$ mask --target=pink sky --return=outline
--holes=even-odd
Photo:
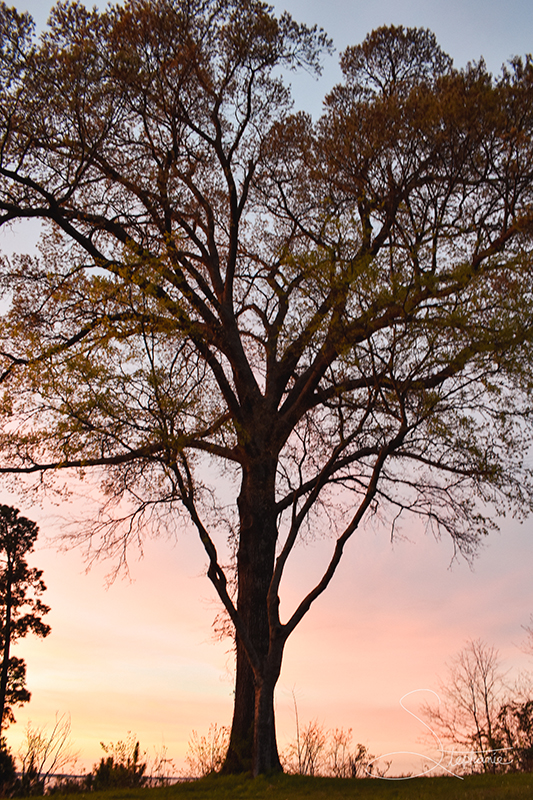
[[[507,668],[533,668],[533,661],[520,651],[533,607],[531,522],[504,521],[501,534],[491,536],[472,569],[462,561],[449,566],[453,553],[450,541],[435,542],[413,524],[402,529],[407,539],[390,543],[387,529],[361,529],[350,544],[335,580],[289,641],[277,693],[278,732],[281,748],[295,735],[293,693],[296,697],[301,723],[315,719],[326,727],[353,727],[355,741],[362,741],[375,754],[398,750],[428,752],[418,740],[425,729],[398,706],[401,696],[418,689],[438,690],[438,675],[445,676],[445,663],[471,638],[480,638],[499,648]],[[192,729],[205,735],[210,723],[230,724],[233,691],[231,641],[215,642],[210,628],[218,606],[205,574],[205,557],[195,534],[184,531],[176,542],[163,539],[147,542],[143,560],[130,559],[132,582],[119,580],[106,590],[104,577],[110,565],[99,564],[86,576],[81,552],[60,553],[43,538],[57,532],[54,516],[75,517],[76,504],[40,509],[3,490],[0,501],[15,505],[40,524],[43,536],[31,563],[44,569],[52,632],[44,642],[28,636],[15,651],[27,659],[31,703],[19,710],[7,738],[16,751],[28,721],[37,726],[52,724],[56,713],[71,715],[74,746],[82,752],[81,762],[88,770],[102,755],[99,742],[117,741],[133,731],[150,755],[163,744],[181,769]],[[459,66],[484,54],[491,69],[497,70],[504,59],[532,48],[533,5],[525,0],[510,0],[506,5],[480,0],[471,3],[398,0],[313,2],[295,0],[275,4],[278,11],[286,6],[298,19],[326,27],[339,49],[362,40],[371,28],[384,23],[429,26]],[[333,543],[324,538],[300,550],[283,593],[284,608],[293,606],[311,583]],[[338,76],[334,59],[319,84],[306,77],[293,79],[298,105],[319,114],[321,98]],[[34,12],[42,25],[46,1],[20,2],[16,5]],[[15,244],[22,251],[31,246],[31,235],[19,232]],[[417,759],[397,758],[398,768],[418,767]],[[14,238],[4,238],[3,250],[8,251]],[[409,708],[417,708],[417,695],[412,695]]]
[[[445,664],[468,638],[482,638],[500,649],[506,669],[533,668],[532,660],[520,651],[533,603],[531,575],[533,544],[529,524],[510,523],[488,540],[472,570],[462,561],[451,564],[452,548],[448,540],[437,541],[420,531],[403,529],[407,539],[390,543],[387,529],[362,529],[352,541],[329,592],[317,601],[288,644],[277,692],[278,735],[282,749],[295,735],[293,691],[297,701],[301,724],[315,719],[328,728],[353,728],[355,741],[364,742],[374,754],[400,750],[430,753],[418,740],[425,729],[398,706],[404,693],[427,689],[438,691],[438,675],[445,676]],[[131,553],[131,581],[119,579],[106,590],[105,576],[110,564],[99,564],[86,575],[81,551],[59,553],[42,538],[31,563],[44,569],[52,632],[45,641],[27,637],[15,651],[26,658],[32,702],[17,712],[17,723],[9,730],[9,742],[16,751],[28,720],[35,725],[50,724],[56,713],[71,713],[74,745],[83,752],[81,762],[88,770],[101,754],[99,742],[115,741],[134,731],[149,754],[163,743],[181,769],[192,729],[206,734],[210,723],[230,724],[233,683],[231,641],[216,642],[210,628],[218,607],[207,577],[201,545],[192,532],[183,531],[176,542],[165,539],[147,541],[143,560]],[[300,549],[282,593],[282,610],[292,608],[306,590],[332,545],[324,538]],[[19,504],[25,513],[39,522],[43,535],[54,535],[52,520],[58,509],[26,508],[14,495],[1,494],[1,501]],[[415,768],[418,759],[397,757],[395,764]],[[430,696],[422,693],[408,701],[412,710]],[[59,510],[66,517],[76,513],[75,503]]]

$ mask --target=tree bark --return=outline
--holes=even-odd
[[[284,640],[271,637],[269,653],[261,682],[256,680],[253,758],[253,766],[252,771],[255,778],[260,774],[282,770],[277,747],[275,726],[274,697],[275,686],[280,675]]]
[[[237,557],[238,594],[237,607],[262,666],[262,675],[254,674],[246,650],[237,635],[236,640],[236,674],[234,711],[229,748],[223,769],[223,773],[255,772],[256,750],[260,741],[262,771],[282,771],[277,748],[273,710],[273,694],[279,671],[272,685],[269,654],[272,639],[268,617],[267,598],[274,567],[277,536],[275,500],[276,459],[268,456],[243,467],[243,477],[238,503],[240,518],[240,541]],[[255,728],[257,719],[261,719],[261,733],[259,740]],[[270,703],[272,710],[270,715],[266,710]]]

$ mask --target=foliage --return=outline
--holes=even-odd
[[[26,727],[25,736],[18,753],[20,764],[20,780],[17,786],[17,794],[23,796],[44,794],[46,785],[52,775],[74,765],[78,757],[78,753],[73,750],[71,738],[71,721],[68,715],[56,715],[56,720],[49,731],[45,725],[39,728],[32,726],[30,721]]]
[[[69,2],[55,6],[47,33],[35,44],[29,19],[1,3],[0,92],[0,223],[36,217],[46,221],[40,256],[3,259],[0,284],[10,305],[0,330],[0,470],[4,475],[35,474],[44,489],[67,470],[101,478],[105,499],[100,515],[77,539],[100,537],[96,550],[125,559],[129,544],[185,515],[206,551],[207,573],[236,632],[236,684],[234,716],[225,770],[279,770],[273,697],[287,639],[332,580],[349,538],[376,511],[394,527],[400,515],[415,514],[469,557],[499,512],[532,510],[532,475],[526,457],[532,437],[533,201],[533,61],[516,58],[494,79],[481,62],[457,71],[428,30],[382,27],[341,56],[343,79],[328,96],[318,123],[293,110],[281,72],[301,66],[318,73],[328,37],[255,0],[136,0],[99,11]],[[282,620],[280,613],[282,578],[302,541],[329,530],[334,540],[320,579]],[[210,485],[207,476],[224,472],[226,485]]]
[[[188,744],[186,760],[188,767],[187,772],[190,777],[200,777],[219,772],[222,768],[229,744],[229,728],[215,724],[210,725],[208,733],[200,737],[194,729]]]
[[[512,754],[509,766],[509,771],[516,771],[533,772],[533,699],[521,700],[515,700],[506,701],[499,710],[497,724],[497,737],[498,745],[503,748],[509,748],[508,752]]]
[[[364,745],[358,743],[352,750],[352,729],[345,730],[337,728],[333,730],[327,730],[316,721],[310,722],[301,729],[297,726],[297,733],[296,740],[288,746],[287,750],[283,754],[284,768],[291,774],[345,778],[362,778],[370,776],[373,772],[372,763],[375,758]]]
[[[5,738],[0,739],[0,795],[4,796],[7,795],[15,784],[16,776],[16,767],[15,760],[10,750],[7,745]]]
[[[101,741],[101,746],[107,756],[102,758],[99,764],[94,766],[93,770],[87,781],[88,787],[96,791],[114,788],[129,788],[142,786],[146,780],[145,772],[147,767],[146,762],[141,762],[140,746],[134,735],[129,734],[127,738],[116,743],[105,744]]]
[[[14,721],[12,706],[19,705],[29,701],[31,696],[26,687],[26,665],[23,659],[10,655],[11,644],[31,633],[40,637],[46,637],[50,632],[50,626],[43,622],[42,618],[51,609],[41,601],[40,597],[46,589],[42,576],[42,571],[28,566],[26,556],[33,551],[38,532],[38,528],[35,523],[19,515],[18,509],[4,505],[0,505],[0,644],[2,656],[2,664],[0,676],[0,720],[2,726]]]
[[[4,720],[4,729],[8,724],[16,721],[13,712],[13,707],[22,705],[31,699],[31,694],[26,687],[26,663],[22,658],[11,656],[7,660],[7,677],[5,697]]]

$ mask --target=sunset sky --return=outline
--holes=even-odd
[[[448,660],[471,639],[480,638],[499,649],[510,678],[521,669],[533,669],[533,659],[522,651],[533,608],[533,542],[531,521],[502,520],[500,534],[491,535],[472,567],[461,560],[454,561],[451,540],[436,541],[415,521],[406,524],[392,543],[387,529],[376,524],[360,530],[347,549],[335,580],[289,640],[277,693],[278,735],[281,748],[295,736],[294,702],[296,698],[301,724],[314,719],[328,728],[353,728],[353,736],[376,754],[400,751],[429,752],[419,740],[424,728],[399,707],[401,696],[416,690],[437,690]],[[0,501],[12,504],[40,525],[42,535],[31,564],[44,569],[52,633],[45,641],[29,637],[14,650],[27,660],[31,703],[16,712],[17,723],[8,730],[8,741],[16,752],[28,721],[34,726],[51,725],[56,714],[71,714],[74,748],[80,751],[80,764],[89,770],[101,754],[100,743],[123,739],[131,730],[150,754],[165,744],[178,769],[182,769],[191,730],[206,733],[210,723],[230,725],[233,687],[231,640],[216,641],[211,626],[219,607],[205,572],[205,560],[200,542],[191,530],[145,542],[143,559],[131,552],[129,579],[119,578],[106,589],[106,576],[113,564],[100,562],[86,575],[82,551],[60,552],[47,538],[59,534],[62,522],[74,519],[85,502],[74,493],[70,502],[48,501],[42,505],[0,488]],[[431,28],[457,67],[483,56],[493,73],[511,56],[533,50],[533,4],[528,0],[507,2],[408,0],[328,0],[292,0],[274,5],[278,13],[287,8],[297,20],[321,25],[333,39],[338,53],[327,62],[320,82],[306,75],[293,78],[296,106],[319,116],[323,96],[339,78],[337,56],[347,45],[359,43],[372,28],[390,23]],[[321,536],[301,550],[282,599],[289,610],[311,585],[332,548],[332,542]],[[34,247],[32,232],[21,229],[0,238],[0,246],[7,253],[15,246],[21,253]],[[30,10],[39,26],[44,26],[50,5],[44,0],[21,3],[18,10]],[[417,768],[420,758],[396,756],[398,768]],[[430,696],[422,692],[409,700],[413,711]]]

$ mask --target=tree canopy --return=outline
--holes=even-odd
[[[197,530],[208,557],[208,574],[236,631],[236,688],[233,724],[226,770],[253,769],[255,774],[280,767],[275,738],[273,695],[287,638],[330,582],[350,536],[376,510],[392,522],[401,514],[418,514],[436,534],[446,532],[467,556],[501,511],[529,512],[532,475],[526,460],[531,436],[533,62],[517,58],[494,79],[481,62],[457,71],[428,30],[382,27],[342,55],[343,80],[326,98],[319,122],[293,110],[283,74],[294,67],[317,71],[330,43],[323,32],[307,27],[255,0],[133,0],[125,6],[89,11],[77,2],[58,3],[38,44],[32,41],[30,18],[0,4],[1,55],[0,122],[0,224],[33,217],[45,221],[40,257],[3,258],[2,285],[9,304],[0,335],[2,398],[1,466],[4,475],[37,474],[43,485],[66,469],[99,475],[108,505],[93,529],[103,536],[102,547],[121,554],[162,508],[169,519],[184,514]],[[285,567],[307,531],[331,529],[332,554],[320,580],[295,608],[280,613],[280,588]],[[212,469],[225,474],[224,491],[218,497]],[[228,541],[232,564],[222,563]]]

